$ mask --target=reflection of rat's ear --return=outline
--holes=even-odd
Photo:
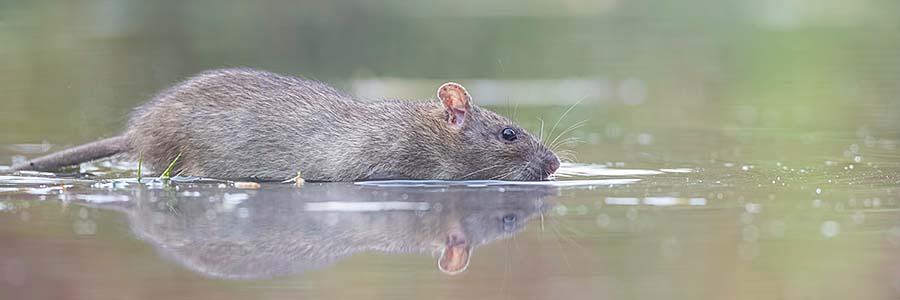
[[[437,91],[438,98],[440,99],[448,113],[448,121],[452,126],[459,127],[462,125],[465,118],[465,115],[469,110],[471,106],[471,96],[462,85],[453,82],[449,82],[440,86]]]
[[[470,256],[473,248],[467,243],[461,243],[463,244],[451,245],[447,245],[442,252],[438,260],[438,268],[447,275],[456,275],[465,271],[469,263]]]

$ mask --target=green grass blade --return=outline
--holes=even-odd
[[[142,152],[143,151],[139,152],[139,159],[137,173],[137,178],[138,182],[140,182],[142,178]]]
[[[168,180],[170,177],[171,172],[177,162],[181,156],[180,152],[170,164],[163,174],[159,177],[159,179],[164,180]]]

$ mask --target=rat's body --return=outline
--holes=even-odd
[[[255,178],[265,180],[281,180],[295,176],[299,170],[308,181],[346,181],[376,179],[483,179],[542,180],[554,172],[560,163],[555,155],[507,119],[471,104],[468,93],[459,84],[447,83],[439,89],[439,101],[402,101],[360,102],[333,88],[320,82],[247,69],[227,69],[201,73],[164,91],[132,114],[127,131],[122,135],[40,158],[13,169],[51,170],[64,166],[123,152],[143,156],[143,162],[159,172],[181,153],[176,169],[187,175],[221,178]],[[510,127],[518,138],[505,140]]]

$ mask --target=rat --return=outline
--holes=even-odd
[[[133,111],[123,134],[41,157],[12,167],[13,171],[21,170],[52,171],[62,167],[119,154],[141,157],[143,164],[153,170],[164,169],[178,157],[173,170],[186,175],[225,179],[281,180],[296,177],[299,171],[307,181],[351,181],[397,179],[478,180],[547,180],[560,166],[559,157],[527,131],[506,118],[474,104],[470,93],[460,84],[448,81],[437,89],[437,101],[384,100],[373,102],[360,101],[322,82],[251,69],[220,69],[200,73],[163,91]]]

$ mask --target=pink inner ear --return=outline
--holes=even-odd
[[[461,126],[465,118],[465,111],[462,111],[454,109],[450,109],[449,112],[449,117],[448,122],[453,125],[456,126]]]
[[[465,118],[465,115],[469,109],[471,97],[464,87],[456,83],[449,82],[442,85],[438,90],[438,95],[448,112],[448,122],[453,125],[458,126],[462,124]]]

